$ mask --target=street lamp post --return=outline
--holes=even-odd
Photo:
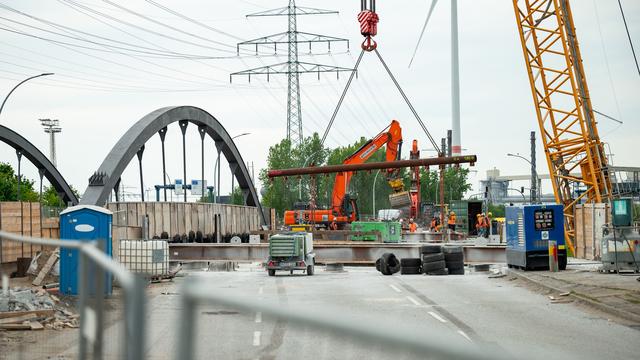
[[[232,179],[231,194],[233,200],[234,189],[235,185],[235,173],[232,173]],[[237,135],[231,138],[232,140],[238,138],[242,136],[249,135],[252,133],[243,133],[238,135]]]
[[[507,153],[507,156],[520,158],[524,160],[531,165],[531,187],[530,198],[532,204],[538,201],[538,184],[540,181],[537,174],[536,168],[534,163],[525,157],[518,154]]]
[[[375,189],[377,178],[380,172],[380,168],[376,173],[375,177],[374,178],[372,192],[372,210],[374,218],[376,218],[376,208],[375,201],[376,193]]]
[[[216,185],[214,191],[214,203],[216,203],[220,196],[220,155],[221,151],[219,149],[218,152],[215,165],[214,166],[214,182]],[[243,136],[252,134],[250,133],[244,133],[231,137],[231,140]],[[233,195],[233,189],[235,177],[235,174],[232,174],[232,188],[231,190]]]
[[[10,96],[19,86],[28,81],[36,78],[46,76],[52,75],[55,73],[44,73],[24,79],[11,89],[12,90],[8,93],[0,106],[0,114],[1,114],[6,102]]]

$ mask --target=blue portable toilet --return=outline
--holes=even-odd
[[[105,251],[108,256],[112,256],[112,212],[104,208],[90,205],[78,205],[66,209],[60,213],[60,237],[62,240],[91,241],[105,241]],[[61,293],[67,295],[78,295],[79,267],[79,250],[67,248],[60,248],[60,284],[59,288]],[[108,271],[105,275],[105,294],[109,295],[112,291],[112,276]],[[95,269],[89,265],[90,276],[89,280],[90,284],[95,283],[91,274]],[[92,293],[96,289],[91,289]]]
[[[506,254],[508,266],[530,270],[538,269],[543,270],[549,270],[549,240],[556,241],[558,252],[558,263],[560,270],[565,270],[567,263],[567,250],[566,250],[563,206],[555,204],[540,204],[536,205],[514,206],[506,207],[506,223],[507,243]]]

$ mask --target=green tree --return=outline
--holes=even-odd
[[[42,196],[42,204],[47,206],[56,207],[65,207],[66,205],[55,188],[53,186],[49,186],[44,188]],[[79,194],[77,190],[70,184],[71,191],[79,198]]]
[[[505,217],[505,205],[499,204],[489,204],[488,207],[488,212],[491,212],[493,218],[500,217]]]
[[[236,205],[244,205],[244,196],[242,190],[239,186],[236,186],[230,194],[229,193],[230,199],[230,203]]]
[[[7,163],[0,163],[0,201],[18,201],[17,188],[18,190],[18,181],[16,173],[11,165]],[[20,200],[25,201],[38,201],[38,194],[34,189],[34,180],[27,179],[22,176],[20,182]]]
[[[328,151],[322,144],[318,134],[314,133],[312,136],[305,138],[299,146],[294,148],[289,140],[285,139],[270,148],[267,160],[267,169],[282,169],[307,166],[312,164],[318,166],[324,164]],[[304,177],[293,179],[287,179],[281,178],[269,179],[267,175],[267,170],[263,169],[260,173],[259,178],[261,182],[264,193],[262,201],[264,205],[275,209],[278,216],[282,216],[287,209],[292,209],[295,202],[300,201],[309,202],[309,186],[310,182],[308,177]],[[316,192],[321,186],[316,182]]]
[[[466,192],[471,190],[471,185],[468,181],[469,169],[450,167],[445,170],[444,179],[444,199],[446,203],[450,202],[452,200],[461,200]],[[421,193],[422,201],[425,202],[440,203],[439,194],[439,188],[440,178],[439,169],[435,169],[427,171],[424,167],[421,171]]]

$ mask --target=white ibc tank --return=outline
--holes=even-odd
[[[163,240],[120,240],[119,260],[130,272],[139,273],[149,276],[161,276],[169,273],[169,250],[167,242]]]

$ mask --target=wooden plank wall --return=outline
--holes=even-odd
[[[191,231],[200,231],[204,234],[212,234],[215,228],[214,221],[214,214],[221,214],[221,223],[222,235],[235,234],[247,234],[251,231],[260,230],[260,216],[257,208],[253,207],[223,204],[195,203],[133,202],[122,202],[118,203],[109,203],[106,207],[114,213],[113,218],[113,226],[142,227],[141,218],[146,215],[149,219],[149,237],[160,236],[164,230],[172,237],[177,234],[187,234]]]
[[[40,204],[28,202],[0,202],[0,230],[16,234],[35,237],[41,237],[42,234],[40,220]],[[4,240],[1,245],[2,249],[1,254],[0,263],[6,263],[15,262],[18,257],[32,257],[37,251],[41,250],[41,246],[20,243]]]
[[[576,232],[575,239],[576,257],[591,260],[599,260],[601,256],[602,225],[609,223],[610,217],[610,209],[608,204],[600,203],[595,204],[580,204],[575,207],[575,226]]]

